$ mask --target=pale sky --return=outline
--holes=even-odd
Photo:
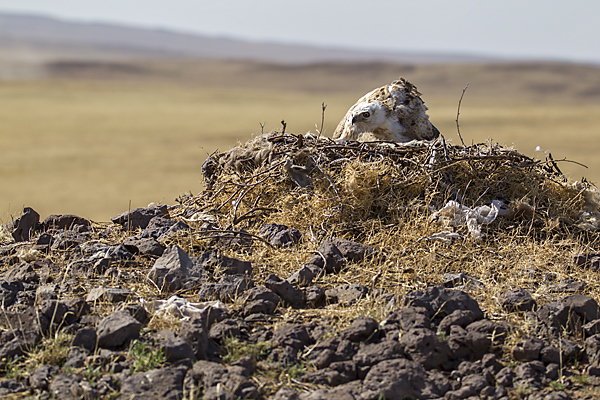
[[[0,12],[35,13],[81,21],[106,22],[263,41],[270,41],[379,50],[466,53],[466,54],[515,58],[539,58],[600,63],[600,0],[508,0],[496,1],[474,0],[420,0],[416,1],[316,0],[289,1],[285,0],[12,0],[0,0]]]

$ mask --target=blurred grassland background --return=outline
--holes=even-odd
[[[76,214],[98,221],[106,221],[118,213],[153,202],[173,204],[177,196],[185,192],[197,193],[202,190],[201,166],[207,155],[217,150],[224,151],[260,132],[262,122],[266,131],[281,129],[281,120],[286,120],[288,133],[315,132],[321,123],[321,104],[326,103],[324,134],[330,136],[348,108],[362,95],[401,76],[416,84],[430,110],[431,120],[451,143],[460,143],[455,124],[458,101],[465,86],[469,82],[460,110],[460,129],[465,143],[492,141],[514,147],[524,154],[541,159],[550,151],[555,160],[566,158],[585,164],[589,169],[567,162],[559,163],[560,168],[572,178],[600,182],[600,69],[593,66],[545,63],[487,63],[416,65],[385,63],[363,63],[288,65],[237,61],[161,60],[99,62],[60,62],[47,65],[42,75],[29,79],[0,81],[0,156],[1,202],[0,219],[5,222],[20,214],[23,206],[33,207],[44,218],[50,214]]]

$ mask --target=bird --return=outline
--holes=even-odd
[[[415,86],[402,77],[389,84],[376,89],[361,97],[348,111],[344,117],[339,123],[333,135],[333,139],[337,142],[352,141],[378,141],[409,142],[415,140],[431,140],[437,138],[441,132],[429,121],[429,117],[426,112],[428,110]]]

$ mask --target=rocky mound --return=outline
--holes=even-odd
[[[597,398],[600,388],[600,348],[598,195],[589,184],[566,182],[555,160],[538,161],[497,145],[450,146],[443,141],[404,144],[384,143],[335,143],[325,138],[272,132],[210,157],[202,168],[207,187],[201,194],[182,196],[174,206],[155,205],[118,214],[110,223],[96,223],[74,215],[53,215],[44,220],[31,208],[4,227],[0,252],[0,299],[3,305],[0,339],[1,396],[73,398],[335,399],[526,398],[536,399]]]

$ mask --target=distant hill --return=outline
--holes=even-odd
[[[375,52],[337,48],[329,48],[278,43],[253,42],[229,38],[204,36],[158,29],[149,29],[101,23],[82,23],[36,15],[23,15],[0,13],[0,57],[6,60],[31,62],[52,59],[84,59],[136,57],[169,58],[174,57],[231,60],[245,60],[291,64],[303,64],[319,62],[360,62],[371,61],[409,63],[448,63],[490,60],[479,57],[458,54],[426,53]]]

